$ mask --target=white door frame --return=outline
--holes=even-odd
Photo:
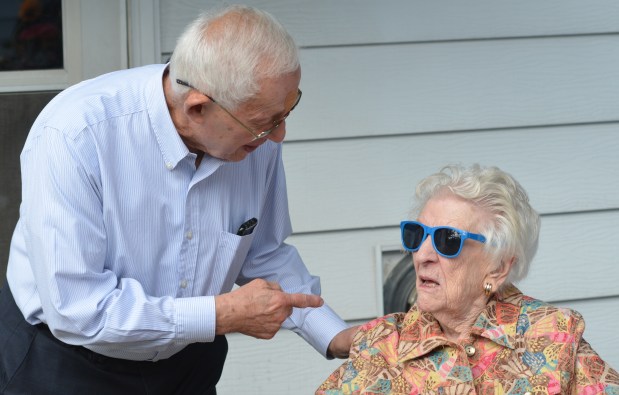
[[[157,63],[161,63],[160,36],[160,4],[159,0],[127,0],[128,4],[128,39],[129,67],[133,67]]]

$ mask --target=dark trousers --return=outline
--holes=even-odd
[[[177,394],[200,395],[216,395],[215,387],[221,375],[228,348],[227,342],[224,336],[217,336],[213,343],[198,343],[192,344],[170,358],[156,362],[144,361],[134,361],[111,358],[93,352],[83,347],[68,345],[55,338],[44,324],[33,326],[26,322],[16,304],[7,283],[0,291],[0,395],[27,394],[39,395],[52,394],[67,395],[76,394],[96,395],[153,394],[162,395]]]

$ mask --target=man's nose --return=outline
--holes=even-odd
[[[284,140],[286,133],[286,122],[284,119],[267,137],[267,138],[276,143],[280,143]]]

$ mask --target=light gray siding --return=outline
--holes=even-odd
[[[448,162],[494,164],[512,173],[529,192],[533,205],[542,215],[542,231],[539,251],[528,278],[519,285],[526,294],[581,311],[587,322],[586,338],[613,367],[619,367],[619,313],[619,244],[612,238],[619,218],[619,2],[566,0],[502,2],[477,0],[397,1],[255,0],[246,3],[271,11],[291,32],[301,47],[303,101],[287,123],[288,134],[284,152],[294,233],[289,242],[297,246],[311,271],[322,278],[324,299],[349,322],[362,322],[382,314],[378,250],[387,247],[399,248],[398,222],[406,217],[416,182]],[[261,341],[238,335],[229,336],[230,354],[218,392],[227,395],[247,392],[277,394],[310,393],[341,361],[325,361],[293,333],[281,332],[271,341]],[[160,0],[162,59],[168,56],[180,31],[205,3],[197,0]]]

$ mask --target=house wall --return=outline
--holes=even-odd
[[[288,121],[284,152],[294,233],[289,242],[297,246],[311,271],[321,276],[324,298],[350,323],[362,322],[382,314],[380,254],[376,251],[399,244],[398,222],[406,217],[415,183],[448,162],[494,164],[513,174],[529,192],[533,206],[543,215],[540,248],[528,278],[518,285],[526,293],[562,306],[577,308],[587,320],[586,339],[615,367],[619,366],[618,316],[608,312],[619,311],[619,244],[601,235],[619,225],[619,157],[619,36],[616,23],[619,17],[619,4],[614,1],[583,2],[574,0],[502,2],[474,1],[341,1],[247,1],[251,4],[271,12],[289,29],[301,47],[303,102]],[[310,393],[341,361],[325,361],[292,333],[282,331],[271,342],[230,335],[230,356],[218,391],[230,395],[251,387],[254,393]],[[160,0],[162,59],[169,54],[183,25],[194,17],[203,2]]]
[[[587,321],[586,337],[606,361],[619,368],[618,315],[609,313],[619,311],[619,245],[609,237],[619,223],[619,34],[619,3],[613,0],[584,2],[575,0],[501,2],[477,0],[467,1],[340,1],[267,0],[246,2],[273,13],[290,31],[301,47],[303,101],[288,121],[284,153],[294,234],[288,242],[297,246],[311,271],[322,278],[323,296],[350,323],[362,322],[382,315],[380,249],[398,248],[398,222],[406,217],[416,182],[450,162],[494,164],[514,175],[529,193],[533,205],[542,215],[540,247],[528,278],[518,285],[526,293],[558,305],[577,308]],[[294,335],[283,330],[271,342],[230,335],[230,355],[218,391],[223,394],[241,393],[249,388],[256,394],[310,393],[342,361],[326,361]],[[171,54],[176,38],[205,2],[196,0],[160,0],[162,60]]]

